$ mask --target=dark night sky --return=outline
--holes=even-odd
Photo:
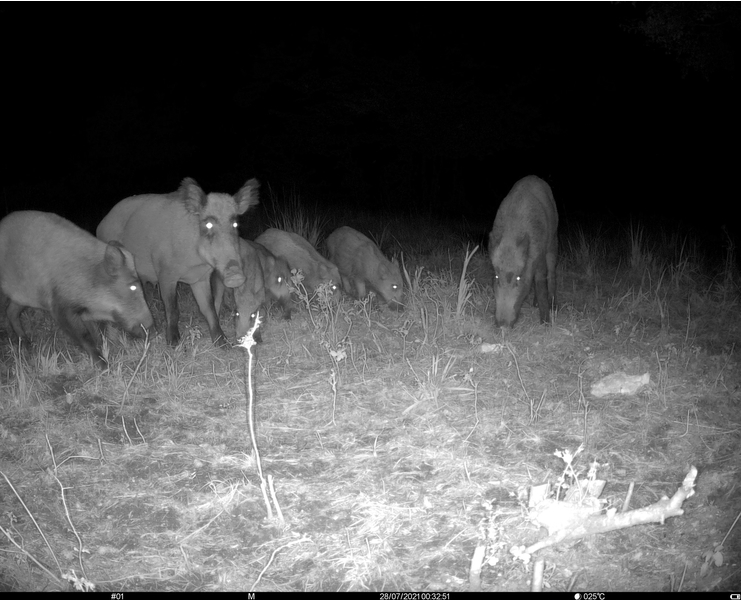
[[[26,207],[57,212],[91,229],[116,201],[134,193],[172,191],[184,176],[194,177],[206,190],[233,192],[252,175],[279,191],[295,185],[302,197],[321,203],[361,203],[372,207],[405,206],[491,222],[499,201],[518,178],[533,172],[551,182],[563,219],[643,217],[661,215],[691,224],[706,223],[717,229],[738,203],[734,181],[739,163],[739,104],[734,71],[686,72],[679,58],[620,26],[644,15],[646,4],[617,3],[293,4],[1,4],[5,157],[1,214]],[[721,213],[721,218],[706,216],[707,208]]]

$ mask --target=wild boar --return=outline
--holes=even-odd
[[[243,284],[233,289],[234,300],[236,309],[236,335],[237,339],[244,337],[252,326],[259,310],[264,306],[266,299],[263,271],[258,254],[249,241],[239,238],[239,248],[245,280]],[[215,270],[211,276],[211,283],[216,313],[218,315],[221,307],[225,286],[218,274]],[[257,341],[263,341],[258,328],[253,337]]]
[[[540,178],[530,175],[516,182],[499,207],[489,239],[489,253],[495,275],[496,322],[503,327],[512,327],[517,319],[523,302],[534,282],[536,299],[541,322],[546,323],[550,321],[550,311],[556,301],[556,274],[558,213],[550,186]]]
[[[256,238],[256,242],[261,244],[276,256],[285,259],[291,269],[300,269],[304,276],[303,284],[309,293],[313,293],[320,284],[331,281],[334,296],[339,297],[340,276],[336,266],[331,262],[321,256],[311,244],[303,237],[294,233],[271,228],[266,231]]]
[[[391,308],[400,309],[404,303],[403,284],[398,263],[387,259],[374,242],[364,235],[352,228],[344,226],[337,229],[327,238],[326,243],[329,259],[338,267],[344,291],[358,298],[364,298],[371,289],[382,303],[387,303]]]
[[[158,284],[165,309],[167,342],[175,346],[180,340],[178,325],[179,315],[176,292],[178,282],[189,284],[201,312],[207,322],[212,341],[223,346],[227,343],[214,308],[210,284],[211,273],[216,269],[227,288],[243,285],[244,279],[238,244],[237,217],[258,203],[259,182],[255,179],[248,180],[234,197],[221,193],[205,194],[193,179],[185,178],[177,191],[169,194],[149,194],[130,197],[116,204],[99,225],[96,234],[103,241],[119,240],[134,256],[137,271],[142,280]]]
[[[98,321],[114,321],[134,336],[142,337],[154,323],[143,294],[140,280],[136,272],[132,254],[116,242],[106,244],[64,218],[52,213],[33,211],[19,211],[10,214],[0,221],[0,289],[9,300],[7,316],[14,333],[20,338],[28,341],[20,323],[20,314],[27,307],[49,311],[60,328],[88,353],[96,365],[105,368],[106,362],[100,350],[99,332],[93,324]]]
[[[256,250],[262,269],[265,289],[266,299],[274,301],[282,308],[284,319],[290,319],[291,315],[290,306],[290,290],[288,286],[291,275],[289,266],[285,259],[277,257],[261,244],[251,241],[246,242]]]

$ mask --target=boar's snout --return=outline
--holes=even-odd
[[[516,315],[511,311],[504,310],[500,311],[498,310],[495,317],[497,325],[503,328],[507,329],[513,327],[516,320]]]
[[[222,273],[222,277],[225,287],[234,288],[241,286],[246,281],[240,265],[238,261],[232,259],[227,264]]]
[[[151,335],[154,331],[154,322],[151,314],[148,310],[146,314],[142,314],[138,320],[132,323],[126,323],[125,329],[133,336],[139,338],[145,338],[148,333]]]
[[[395,311],[399,312],[403,310],[405,306],[404,303],[403,299],[400,301],[394,300],[390,300],[387,304],[389,308]]]

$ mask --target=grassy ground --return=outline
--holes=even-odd
[[[272,479],[274,498],[262,490],[247,423],[247,351],[214,349],[188,288],[180,289],[182,344],[171,350],[159,334],[147,348],[111,327],[107,333],[110,371],[102,373],[58,331],[48,315],[28,310],[23,322],[36,340],[33,349],[19,351],[3,336],[0,353],[0,590],[55,590],[91,582],[100,590],[263,590],[286,591],[385,590],[467,590],[476,585],[471,565],[480,567],[480,590],[529,590],[533,564],[512,555],[511,548],[530,545],[545,536],[527,504],[530,487],[548,483],[552,500],[558,485],[586,481],[590,467],[605,484],[603,508],[621,507],[632,482],[631,509],[652,506],[664,495],[673,496],[692,465],[699,469],[695,495],[683,504],[684,513],[660,523],[644,523],[547,547],[532,556],[545,558],[544,586],[553,590],[731,590],[740,586],[741,530],[731,528],[741,508],[740,377],[736,343],[741,338],[734,247],[726,245],[724,259],[708,259],[690,237],[657,235],[635,225],[629,231],[562,230],[558,309],[552,327],[541,326],[529,301],[515,329],[503,332],[493,325],[489,263],[481,249],[463,264],[482,232],[466,233],[466,225],[415,224],[401,217],[365,226],[387,253],[405,253],[408,306],[398,313],[345,298],[338,304],[298,302],[292,321],[272,317],[266,324],[253,368],[256,430],[263,475]],[[595,398],[590,392],[593,382],[620,370],[630,375],[650,374],[650,384],[634,394]],[[163,307],[154,299],[151,308],[162,331]],[[229,336],[235,333],[226,307],[221,319]],[[328,233],[326,220],[317,228],[317,240]],[[558,454],[574,454],[570,468]]]

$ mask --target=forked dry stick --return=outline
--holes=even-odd
[[[257,441],[255,428],[254,405],[254,388],[252,379],[253,365],[253,353],[252,349],[256,344],[253,335],[261,323],[261,316],[258,314],[252,327],[242,339],[238,340],[238,346],[245,348],[247,351],[247,359],[245,363],[245,368],[247,375],[246,395],[247,399],[247,420],[258,474],[261,480],[261,490],[266,507],[268,519],[273,519],[273,510],[271,506],[268,494],[268,488],[275,504],[278,518],[283,523],[283,516],[277,501],[277,496],[272,486],[272,476],[269,483],[264,477],[261,462]]]

